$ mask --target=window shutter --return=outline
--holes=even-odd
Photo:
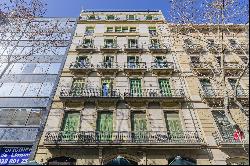
[[[161,88],[162,94],[162,95],[167,96],[172,96],[170,84],[169,79],[162,79],[164,80],[159,80],[160,90]]]
[[[79,130],[80,122],[80,113],[66,113],[64,121],[63,130],[64,131],[77,131]]]
[[[167,127],[167,130],[172,134],[177,133],[181,133],[183,132],[181,122],[179,118],[179,114],[175,112],[166,112],[165,115],[165,119]]]

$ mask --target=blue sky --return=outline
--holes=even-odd
[[[143,9],[147,10],[148,9],[153,9],[162,10],[162,11],[166,17],[168,14],[169,9],[170,5],[169,0],[45,0],[48,5],[47,7],[47,11],[46,16],[51,17],[78,17],[82,8],[85,9],[106,9],[104,10],[113,9]]]

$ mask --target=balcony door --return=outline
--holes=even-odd
[[[207,79],[204,79],[200,80],[201,85],[205,95],[207,96],[211,96],[211,97],[215,95],[213,88],[210,82],[211,81]]]
[[[237,88],[236,92],[237,96],[243,96],[244,95],[244,91],[242,87],[240,86],[242,85],[238,85]],[[235,88],[237,80],[235,79],[228,79],[230,85],[231,85],[233,92],[235,89]]]
[[[74,96],[81,96],[83,92],[83,90],[85,86],[85,80],[80,78],[78,79],[74,79],[71,90],[71,94]]]
[[[114,39],[106,39],[104,40],[105,48],[113,48],[117,45],[114,44],[116,43]]]
[[[181,123],[179,116],[179,113],[177,112],[172,111],[168,111],[164,113],[166,125],[167,130],[170,134],[170,136],[177,136],[182,134],[183,132],[182,126]]]
[[[214,118],[219,131],[223,139],[228,140],[233,140],[233,136],[234,130],[233,126],[231,125],[223,110],[219,111],[213,111],[212,114]]]
[[[114,63],[114,57],[112,56],[105,56],[104,59],[104,67],[107,68],[112,68]]]
[[[168,79],[160,79],[159,82],[160,91],[162,96],[167,96],[168,97],[172,96],[171,88],[170,84],[170,80]]]
[[[112,80],[110,79],[103,79],[102,82],[102,96],[105,96],[106,97],[111,95],[112,91]]]
[[[130,82],[130,95],[136,97],[142,96],[142,89],[141,80],[139,79],[131,79]]]
[[[79,131],[80,123],[80,113],[78,112],[66,112],[64,118],[62,129],[63,133],[63,138],[64,142],[65,140],[70,141],[78,139],[74,136],[76,136],[76,132]]]
[[[138,40],[134,39],[129,39],[128,42],[128,48],[138,48]]]
[[[130,68],[138,68],[139,64],[138,65],[139,61],[139,57],[137,56],[128,56],[127,59],[128,65],[127,63],[129,69]]]
[[[113,113],[111,112],[100,112],[98,113],[97,124],[97,129],[96,129],[98,133],[97,132],[98,138],[101,141],[110,141],[112,140],[113,124]]]
[[[133,141],[139,142],[143,142],[146,141],[147,135],[147,125],[146,114],[141,112],[139,113],[133,112],[131,116],[131,123],[132,137]]]

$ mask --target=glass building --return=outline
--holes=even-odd
[[[7,26],[1,27],[0,32],[0,157],[0,164],[10,164],[25,163],[29,157],[32,147],[35,143],[36,137],[42,129],[42,125],[45,120],[47,114],[50,107],[52,98],[58,82],[60,73],[66,59],[66,55],[71,42],[71,38],[75,28],[76,19],[68,18],[41,18],[30,21],[26,20],[11,22]],[[20,158],[14,156],[25,156]],[[17,155],[11,155],[15,152]],[[22,153],[26,155],[18,155]]]

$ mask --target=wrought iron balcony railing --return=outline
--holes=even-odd
[[[130,44],[128,45],[124,45],[124,51],[127,52],[142,52],[144,49],[143,45],[135,44]]]
[[[206,62],[191,62],[190,64],[193,70],[194,69],[212,69],[213,68],[212,63]]]
[[[244,66],[241,64],[237,62],[224,62],[224,65],[225,69],[243,69]]]
[[[204,89],[200,90],[201,96],[204,98],[223,98],[223,94],[224,90],[222,89],[217,89],[207,88],[209,89]],[[237,89],[236,92],[236,97],[239,98],[248,98],[249,94],[249,89]],[[232,90],[228,90],[228,92],[229,98],[233,98],[234,96],[234,91]]]
[[[120,97],[120,93],[119,90],[115,89],[104,89],[106,88],[101,89],[83,88],[62,88],[61,92],[60,93],[60,97],[74,98],[81,97],[89,97],[87,98],[94,97],[109,98]]]
[[[98,64],[97,65],[97,69],[118,69],[118,63],[116,62],[102,62]]]
[[[185,50],[189,53],[199,53],[203,51],[203,49],[202,45],[198,44],[189,43],[185,43],[183,46]]]
[[[168,51],[168,48],[166,46],[159,44],[152,44],[148,47],[151,52],[155,53],[159,52],[160,53],[164,52],[163,53]]]
[[[88,62],[83,62],[85,61],[80,62],[76,61],[76,62],[71,63],[69,68],[72,69],[85,69],[94,68],[94,66]]]
[[[242,139],[240,135],[236,137],[234,137],[234,133],[228,132],[230,133],[224,133],[222,134],[218,132],[213,133],[213,135],[216,141],[217,145],[224,146],[233,146],[238,145],[242,146],[242,144],[250,145],[249,144],[249,132],[247,131],[243,131],[244,134],[242,135]]]
[[[151,64],[151,68],[154,69],[167,69],[174,70],[174,63],[172,62],[152,62]]]
[[[80,52],[92,52],[96,50],[96,46],[95,48],[94,44],[90,43],[84,43],[86,44],[81,44],[77,46],[76,45],[76,50]]]
[[[124,64],[124,69],[147,69],[146,62],[129,62],[127,63]]]
[[[184,145],[182,146],[191,145],[199,145],[203,143],[203,139],[201,138],[197,132],[187,132],[189,131],[171,133],[166,131],[141,131],[137,132],[131,131],[113,131],[109,132],[93,131],[72,132],[58,131],[53,132],[47,132],[45,138],[45,144],[73,144],[82,145],[86,144],[87,145],[92,144],[96,145],[97,144],[104,144],[102,145],[109,144],[117,145],[128,144],[142,144],[146,145],[159,144],[172,145],[170,146],[177,145]]]
[[[220,44],[208,44],[207,47],[208,50],[213,53],[217,53],[222,52],[222,48]]]
[[[243,52],[248,53],[249,52],[248,47],[246,44],[231,44],[231,49],[236,53],[245,53]]]
[[[116,44],[106,44],[100,48],[101,51],[106,52],[111,52],[115,51],[116,52],[120,50],[119,46]]]
[[[245,89],[239,88],[241,89],[237,89],[236,92],[236,98],[249,98],[249,89]],[[233,97],[235,94],[234,95],[234,90],[230,90],[229,93],[229,95]]]
[[[124,96],[125,97],[140,97],[155,98],[153,99],[160,98],[184,98],[185,96],[184,90],[182,89],[162,89],[164,90],[158,89],[125,89]]]

